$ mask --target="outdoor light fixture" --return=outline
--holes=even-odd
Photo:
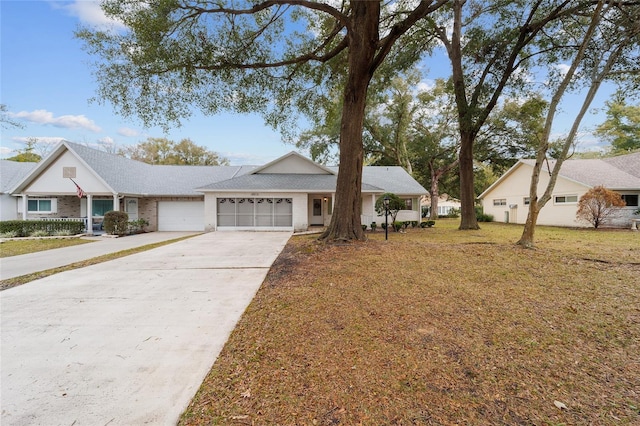
[[[385,240],[388,240],[388,222],[389,206],[390,198],[386,195],[383,200],[383,202],[385,210]]]

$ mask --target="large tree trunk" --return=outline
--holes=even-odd
[[[461,220],[459,230],[472,230],[479,229],[475,209],[475,193],[474,182],[473,159],[473,136],[469,133],[461,132],[461,145],[459,157],[460,181]]]
[[[365,236],[361,226],[362,201],[361,196],[363,159],[364,155],[362,138],[367,90],[373,73],[372,66],[378,40],[378,25],[380,13],[380,1],[354,1],[351,6],[353,10],[351,26],[349,30],[348,76],[345,87],[340,135],[340,160],[335,199],[335,206],[329,227],[325,231],[319,239],[331,241],[364,240]]]

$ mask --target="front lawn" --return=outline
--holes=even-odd
[[[83,244],[92,242],[93,241],[76,238],[43,238],[41,239],[17,239],[0,242],[0,257],[7,257],[31,253],[41,251]]]
[[[323,425],[439,425],[462,424],[474,425],[519,424],[544,425],[627,425],[640,423],[640,238],[639,232],[576,230],[539,227],[535,251],[514,246],[523,227],[503,224],[483,224],[480,231],[457,231],[457,221],[439,220],[433,229],[410,229],[404,234],[389,232],[389,241],[384,242],[384,232],[375,232],[366,243],[326,246],[317,243],[314,236],[293,237],[269,273],[183,417],[180,425],[236,424]]]

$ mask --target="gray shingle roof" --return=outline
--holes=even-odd
[[[560,171],[560,176],[564,177],[591,187],[602,185],[609,189],[622,190],[640,189],[640,153],[636,153],[626,155],[601,159],[574,159],[566,160],[563,164]],[[535,160],[520,160],[525,163],[532,166],[535,164]],[[549,168],[552,169],[555,164],[555,160],[549,160]],[[543,170],[547,170],[544,165]]]
[[[20,162],[5,160],[0,160],[0,193],[6,193],[9,191],[33,169],[37,166],[37,163],[25,162]]]
[[[83,161],[114,191],[120,194],[151,196],[201,196],[203,191],[269,191],[334,192],[338,176],[326,174],[288,174],[250,173],[260,169],[256,166],[185,166],[151,165],[70,142],[63,142],[45,159],[40,167],[45,167],[47,162],[51,162],[67,147]],[[400,167],[369,167],[364,167],[362,192],[390,192],[409,195],[421,195],[428,192]],[[6,185],[13,190],[18,183],[23,188],[28,171]],[[330,167],[325,169],[337,172],[337,167]]]
[[[185,196],[202,194],[194,188],[218,181],[229,179],[235,175],[245,173],[253,168],[253,166],[185,166],[151,165],[93,149],[77,144],[66,142],[112,189],[119,193],[128,194],[163,195],[180,195]]]
[[[224,181],[215,183],[199,188],[206,191],[240,191],[244,190],[253,191],[269,191],[274,192],[289,191],[312,192],[331,192],[335,191],[337,180],[337,175],[292,174],[248,174]],[[382,192],[381,188],[373,186],[367,183],[362,183],[362,191],[367,192]]]

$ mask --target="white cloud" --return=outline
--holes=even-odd
[[[570,65],[566,64],[558,64],[554,66],[558,69],[558,70],[561,76],[565,76],[569,70],[570,69]]]
[[[125,26],[119,21],[107,17],[101,7],[99,1],[83,0],[76,0],[68,4],[62,4],[59,7],[67,11],[72,16],[78,17],[83,24],[99,29],[117,31],[125,28]]]
[[[31,112],[23,111],[16,113],[9,113],[12,117],[21,119],[29,122],[46,125],[48,124],[56,127],[73,129],[76,128],[83,128],[95,132],[100,132],[101,128],[96,125],[94,121],[89,119],[83,115],[66,115],[55,117],[52,112],[44,110],[35,110]]]
[[[118,129],[118,134],[122,136],[129,137],[136,137],[140,135],[140,133],[138,130],[126,127],[122,127]]]
[[[97,140],[98,144],[103,145],[114,145],[115,143],[114,139],[110,137],[107,136],[99,139]]]

